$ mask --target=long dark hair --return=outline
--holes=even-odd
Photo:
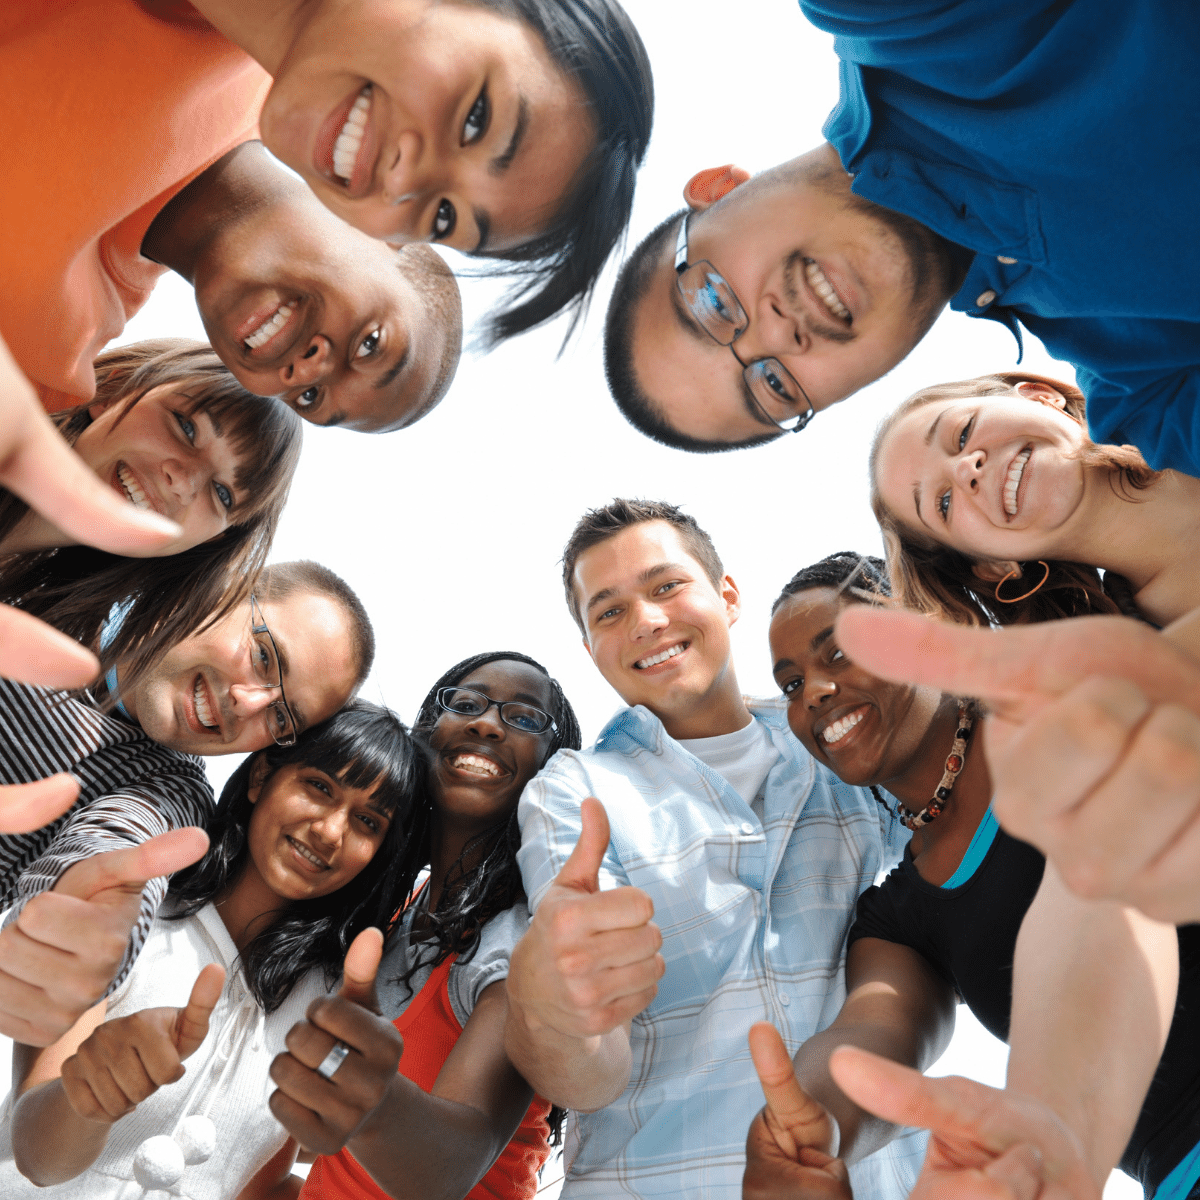
[[[471,840],[446,876],[437,910],[428,914],[435,949],[432,961],[426,955],[396,980],[411,988],[411,977],[419,969],[440,964],[453,952],[468,960],[479,946],[484,924],[526,896],[515,856],[520,846],[520,832],[515,805],[513,812]],[[441,688],[456,685],[480,667],[496,661],[515,661],[532,666],[548,678],[551,693],[550,714],[557,724],[541,766],[561,748],[580,749],[582,740],[577,718],[560,685],[539,662],[523,654],[510,651],[481,653],[455,664],[438,679],[424,699],[413,726],[413,736],[426,748],[441,711],[435,697]],[[430,864],[434,799],[428,786],[414,815],[409,843],[404,848],[399,878],[403,893],[412,899],[418,874]],[[548,1117],[552,1145],[559,1142],[565,1110],[553,1106]]]
[[[565,308],[572,314],[564,341],[570,337],[584,312],[606,260],[625,232],[631,212],[636,175],[650,140],[654,103],[653,80],[648,56],[637,29],[616,0],[475,0],[484,7],[524,21],[537,33],[555,64],[569,78],[577,82],[587,100],[596,130],[596,142],[549,228],[517,248],[487,255],[521,265],[497,267],[495,273],[515,276],[517,281],[505,304],[487,322],[486,339],[491,345],[544,323]]]
[[[1095,566],[1064,560],[1051,560],[1045,583],[1017,603],[1000,602],[996,594],[997,583],[985,581],[975,574],[973,558],[931,539],[900,520],[885,504],[877,484],[879,451],[885,439],[900,419],[921,406],[943,400],[992,395],[1022,396],[1016,385],[1022,382],[1046,383],[1065,397],[1064,411],[1086,428],[1086,402],[1081,390],[1068,383],[1032,373],[1001,372],[964,381],[934,385],[917,391],[885,418],[876,432],[870,453],[871,503],[882,532],[894,595],[907,608],[968,625],[1021,624],[1099,613],[1116,614],[1126,611],[1110,592],[1121,592],[1121,577],[1107,573],[1104,580]],[[1089,440],[1078,457],[1085,467],[1107,468],[1111,485],[1116,493],[1131,501],[1159,478],[1134,446],[1099,445]],[[1029,590],[1045,573],[1039,562],[1023,562],[1020,577],[1006,586],[1019,595]]]
[[[276,1010],[305,972],[320,967],[330,988],[341,975],[345,952],[356,934],[373,925],[387,930],[401,897],[399,873],[409,816],[424,775],[422,760],[404,724],[389,709],[359,700],[301,735],[292,747],[274,745],[247,758],[227,781],[207,830],[211,844],[203,860],[172,877],[169,892],[179,906],[172,919],[190,916],[235,884],[248,860],[247,831],[253,810],[248,793],[254,763],[264,757],[271,773],[290,763],[316,768],[354,788],[373,787],[372,801],[391,815],[388,828],[371,862],[351,881],[331,895],[292,903],[269,927],[256,935],[241,956],[248,987],[266,1013]]]
[[[132,344],[104,353],[96,360],[97,402],[120,405],[119,421],[152,389],[168,383],[185,399],[181,410],[187,418],[203,411],[221,425],[229,445],[241,460],[234,483],[248,498],[222,535],[176,555],[132,559],[79,545],[12,554],[0,559],[0,600],[26,609],[99,653],[102,675],[119,664],[124,688],[130,688],[172,646],[245,601],[268,553],[299,457],[302,422],[285,404],[246,392],[208,345],[181,339],[160,339]],[[92,419],[86,403],[52,417],[66,440],[72,446]],[[13,531],[29,507],[13,494],[0,489],[0,540]],[[101,647],[100,636],[112,607],[127,604],[123,621]]]

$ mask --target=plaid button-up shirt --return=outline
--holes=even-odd
[[[752,702],[752,714],[766,726],[779,755],[763,786],[762,820],[726,781],[670,737],[656,717],[642,707],[619,711],[590,751],[561,751],[527,787],[519,805],[522,845],[518,858],[533,912],[579,839],[581,799],[591,794],[604,802],[612,837],[601,871],[601,888],[635,885],[650,894],[661,931],[666,970],[653,1003],[632,1021],[632,1072],[626,1091],[605,1110],[578,1116],[568,1140],[565,1197],[716,1197],[740,1200],[745,1140],[750,1122],[765,1101],[748,1051],[747,1032],[753,1023],[767,1019],[779,1028],[790,1051],[831,1023],[843,1003],[846,938],[858,896],[898,859],[909,833],[863,789],[848,786],[816,763],[788,730],[781,701]],[[924,1134],[909,1133],[850,1169],[855,1195],[867,1200],[906,1196],[924,1153]]]

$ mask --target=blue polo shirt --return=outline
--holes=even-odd
[[[950,307],[1008,325],[1020,343],[1019,323],[1040,338],[1052,355],[1075,365],[1095,441],[1137,444],[1151,464],[1200,475],[1200,5],[1191,0],[897,0],[800,0],[811,23],[833,34],[841,66],[841,97],[823,130],[850,173],[855,193],[914,218],[951,241],[977,252],[964,284]]]

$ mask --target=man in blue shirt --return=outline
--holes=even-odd
[[[860,1040],[864,1006],[884,1002],[886,1033],[871,1044],[901,1062],[927,1066],[940,1052],[952,1028],[953,1001],[945,984],[911,955],[912,1003],[888,1000],[897,964],[874,958],[846,974],[845,941],[857,898],[900,854],[908,834],[868,791],[844,784],[812,759],[787,728],[783,700],[747,702],[739,689],[728,636],[741,602],[708,537],[689,516],[669,504],[620,500],[584,516],[563,553],[568,603],[599,671],[626,702],[589,751],[559,753],[521,796],[519,861],[534,920],[512,955],[506,1047],[515,1066],[540,1094],[581,1114],[569,1139],[564,1197],[741,1197],[747,1131],[763,1099],[746,1038],[755,1022],[770,1021],[780,1030],[803,1085],[831,1114],[829,1153],[841,1153],[859,1194],[885,1200],[908,1195],[924,1143],[866,1115],[832,1084],[826,1062],[835,1045]]]
[[[813,24],[833,34],[841,66],[841,98],[824,129],[829,143],[752,179],[732,166],[699,173],[685,188],[690,216],[672,216],[643,242],[624,269],[610,306],[605,350],[610,384],[626,416],[651,437],[691,450],[722,449],[775,437],[884,374],[910,351],[947,301],[955,310],[1005,323],[1019,343],[1023,325],[1056,357],[1075,364],[1095,441],[1137,444],[1152,465],[1200,474],[1200,320],[1194,288],[1200,257],[1193,216],[1200,180],[1200,22],[1187,0],[1135,6],[1115,0],[1022,0],[1000,6],[984,0],[909,0],[884,6],[860,0],[804,0],[802,8]]]

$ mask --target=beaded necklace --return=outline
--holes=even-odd
[[[921,811],[915,813],[902,802],[898,801],[896,814],[903,825],[914,831],[931,822],[942,812],[965,762],[965,756],[974,721],[974,714],[970,701],[958,699],[958,724],[953,742],[946,760],[944,774],[931,799]]]

